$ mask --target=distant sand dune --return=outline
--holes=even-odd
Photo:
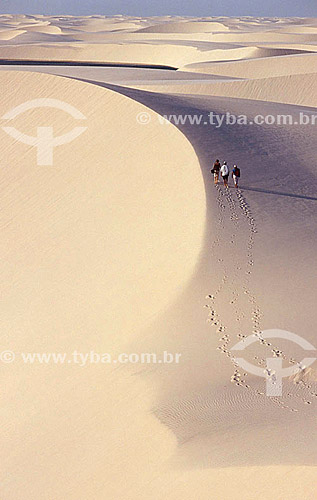
[[[210,61],[202,61],[204,62],[185,66],[186,67],[180,69],[187,69],[197,68],[201,72],[206,72],[205,69],[209,69],[209,63],[213,61],[237,60],[252,59],[264,58],[281,56],[286,55],[292,55],[299,54],[304,52],[303,50],[291,49],[272,48],[258,47],[249,46],[247,47],[240,48],[221,50],[215,50],[208,52],[211,57]],[[212,71],[206,71],[208,73],[212,73]],[[236,76],[241,76],[237,74]]]
[[[62,34],[62,30],[58,26],[48,25],[47,26],[43,25],[45,26],[40,26],[28,27],[27,30],[29,32],[35,32],[51,34]]]
[[[25,45],[9,46],[3,46],[1,49],[1,58],[18,60],[19,59],[38,60],[87,61],[123,63],[144,64],[156,64],[159,60],[161,64],[174,66],[185,65],[190,61],[204,59],[205,56],[200,53],[193,47],[150,44],[144,43],[124,44],[126,43],[101,43],[95,44],[81,43],[67,43],[63,44],[51,43],[46,45],[36,44],[29,46]]]
[[[213,41],[233,43],[231,42],[240,43],[257,43],[262,42],[277,43],[281,42],[286,43],[292,43],[317,42],[317,34],[297,34],[279,33],[279,31],[259,32],[255,31],[255,32],[244,33],[238,31],[234,33],[213,34]]]
[[[12,40],[20,35],[21,35],[27,31],[24,30],[17,29],[15,30],[9,30],[1,31],[0,34],[0,42],[1,40],[3,41]]]
[[[196,63],[207,63],[211,61],[238,60],[261,57],[267,57],[268,53],[272,57],[276,54],[292,54],[302,52],[292,49],[282,49],[249,47],[229,48],[222,49],[214,48],[208,50],[203,46],[199,49],[189,43],[153,43],[146,41],[142,43],[135,42],[101,43],[96,44],[67,42],[67,38],[61,38],[65,43],[56,43],[55,35],[43,33],[38,33],[38,39],[54,43],[36,43],[36,33],[25,33],[26,40],[33,41],[33,45],[22,44],[1,47],[1,59],[12,59],[17,60],[21,59],[36,60],[91,61],[111,63],[152,64],[160,64],[173,66],[177,68],[183,68],[190,64]],[[199,72],[204,72],[204,65],[198,67]],[[189,70],[195,70],[195,66],[188,66]],[[208,64],[205,65],[208,73],[208,68]],[[76,38],[76,34],[71,36]]]
[[[195,82],[180,84],[166,84],[152,83],[147,85],[137,84],[131,84],[131,87],[147,91],[179,94],[196,95],[225,96],[240,99],[251,99],[276,102],[297,105],[317,107],[317,81],[315,72],[311,74],[307,74],[289,75],[285,76],[239,81],[224,81],[220,83],[216,82],[211,83]],[[305,92],[299,90],[304,86]]]
[[[309,70],[310,73],[317,72],[317,53],[312,54],[292,55],[283,55],[283,51],[275,53],[273,49],[270,57],[262,56],[264,58],[237,61],[225,63],[215,64],[207,62],[193,64],[185,66],[182,70],[193,71],[217,75],[252,79],[265,78],[277,76],[285,76],[293,74],[304,74]],[[274,53],[280,56],[274,58]],[[266,54],[266,49],[263,53]]]
[[[279,32],[282,33],[293,33],[308,34],[312,33],[313,34],[317,34],[317,25],[315,26],[310,26],[304,25],[306,26],[289,26],[285,28],[280,29]]]
[[[183,21],[181,22],[172,22],[164,24],[160,24],[141,29],[139,32],[156,33],[195,33],[214,32],[218,32],[227,31],[230,29],[222,23],[212,22],[199,22]]]

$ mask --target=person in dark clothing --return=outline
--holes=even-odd
[[[215,174],[214,175],[214,184],[217,185],[219,181],[219,174],[221,166],[219,159],[217,159],[214,164],[213,169],[211,169],[211,173]]]

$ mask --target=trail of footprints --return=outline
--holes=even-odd
[[[215,292],[207,296],[209,303],[205,307],[209,309],[208,322],[217,329],[221,344],[216,348],[229,358],[234,367],[234,372],[231,378],[231,382],[253,392],[257,395],[265,396],[264,392],[254,389],[246,382],[247,373],[241,373],[239,368],[230,350],[229,346],[231,339],[226,327],[216,310],[217,300],[227,284],[231,285],[232,291],[230,305],[233,310],[237,324],[237,336],[240,340],[246,337],[246,333],[242,331],[241,322],[244,318],[243,307],[239,306],[241,295],[246,295],[252,308],[251,321],[253,335],[257,337],[261,344],[269,348],[274,357],[280,357],[292,364],[298,363],[293,358],[288,359],[282,350],[273,345],[261,336],[261,323],[262,313],[256,298],[250,289],[250,283],[254,261],[253,250],[257,229],[256,222],[252,214],[250,207],[240,189],[235,190],[235,196],[230,189],[222,189],[218,184],[217,189],[217,201],[219,212],[217,236],[211,247],[212,252],[217,256],[221,255],[221,242],[224,246],[228,240],[222,240],[224,231],[227,226],[227,218],[226,210],[228,206],[231,229],[230,242],[232,248],[231,255],[231,262],[235,267],[230,280],[227,265],[221,257],[215,260],[223,267],[223,276]],[[234,252],[237,234],[244,223],[248,223],[249,235],[246,247],[246,257],[245,262],[241,264],[241,258],[238,251]],[[269,399],[281,408],[294,412],[299,410],[288,405],[282,399],[273,397]],[[266,360],[255,355],[254,361],[265,370]],[[287,393],[288,398],[295,396],[300,398],[306,404],[311,404],[311,402],[297,394]],[[297,386],[310,390],[312,386],[303,381],[299,381]],[[317,393],[310,391],[311,396],[317,397]]]

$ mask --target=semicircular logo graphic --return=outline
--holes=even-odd
[[[278,357],[274,358],[266,358],[266,368],[256,366],[250,363],[241,357],[234,357],[235,362],[242,368],[249,373],[266,379],[266,395],[271,397],[282,396],[282,379],[294,375],[310,366],[316,361],[317,357],[305,357],[302,361],[291,366],[283,368],[283,359]],[[288,331],[276,329],[262,331],[260,336],[253,334],[238,342],[235,346],[231,348],[231,351],[242,351],[252,344],[260,339],[270,339],[274,338],[285,339],[295,343],[307,351],[316,351],[316,348],[310,343],[298,335]]]
[[[53,127],[37,127],[37,136],[30,136],[19,131],[15,127],[7,126],[1,127],[5,132],[16,140],[25,144],[33,146],[37,148],[37,164],[41,166],[49,166],[53,165],[53,157],[54,147],[69,143],[81,135],[88,128],[78,126],[69,132],[62,135],[54,137],[53,131]],[[86,118],[80,111],[71,105],[58,99],[48,98],[40,98],[27,101],[17,106],[6,113],[1,118],[5,120],[12,120],[21,114],[29,110],[36,108],[41,108],[45,107],[59,109],[67,113],[77,120],[85,120]]]

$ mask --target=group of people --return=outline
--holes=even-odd
[[[220,161],[217,159],[214,164],[212,170],[211,168],[211,173],[213,173],[214,177],[214,181],[215,185],[217,185],[219,181],[219,175],[221,175],[225,187],[229,187],[228,186],[230,171],[226,161],[223,162],[223,165],[221,165]],[[238,184],[240,176],[240,170],[238,166],[234,164],[232,172],[232,176],[234,183],[235,187],[238,188]]]

